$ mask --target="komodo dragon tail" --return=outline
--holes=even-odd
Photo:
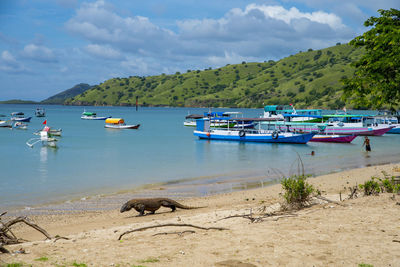
[[[168,205],[164,205],[166,206],[173,205],[178,208],[183,209],[192,209],[205,208],[205,206],[194,207],[188,206],[181,204],[178,202],[174,200],[168,198],[164,198],[166,199],[163,199],[163,202]]]

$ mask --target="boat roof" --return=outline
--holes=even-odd
[[[265,121],[278,121],[283,119],[281,118],[212,118],[212,120],[221,120],[238,121],[243,121],[250,122],[254,121],[258,122]],[[204,120],[209,120],[209,118],[201,118]]]
[[[224,112],[223,115],[237,115],[244,114],[242,112]]]
[[[319,115],[303,114],[281,114],[285,117],[300,117],[315,118],[323,118],[323,116]]]
[[[329,124],[327,123],[319,123],[303,122],[290,122],[280,121],[276,121],[278,122],[274,122],[274,124],[284,125],[293,126],[326,126]]]
[[[105,121],[105,123],[115,124],[119,124],[124,123],[124,119],[120,118],[107,118]]]
[[[15,112],[11,113],[11,115],[24,115],[24,113],[22,112]]]
[[[97,114],[94,112],[86,112],[86,111],[81,114],[88,116],[93,116]]]
[[[188,115],[184,118],[189,119],[197,119],[202,118],[205,116],[198,114],[192,114]]]

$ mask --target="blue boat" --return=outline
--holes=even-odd
[[[26,122],[30,122],[30,121],[32,117],[25,117],[23,112],[15,112],[11,113],[11,120],[13,121]]]
[[[261,129],[261,124],[259,124],[259,129],[231,128],[214,128],[210,127],[210,120],[206,118],[196,120],[196,129],[193,134],[201,139],[234,141],[247,142],[279,143],[285,143],[304,144],[311,140],[312,138],[317,132],[307,133],[300,133],[288,132],[276,130]],[[258,122],[272,120],[265,118],[243,118],[235,120],[246,121],[251,121]]]

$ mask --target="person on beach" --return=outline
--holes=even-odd
[[[365,145],[365,148],[367,152],[371,151],[370,142],[369,138],[367,137],[369,136],[366,136],[364,141],[363,146]]]

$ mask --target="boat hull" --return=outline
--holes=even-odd
[[[332,135],[351,135],[374,136],[380,136],[384,134],[394,127],[393,126],[385,127],[374,128],[372,127],[343,127],[327,126],[324,132],[324,133]],[[304,126],[301,125],[297,126],[290,126],[290,130],[293,131],[301,131],[308,132],[319,131],[318,127],[316,126]],[[280,127],[280,128],[284,129],[284,126]]]
[[[105,128],[114,129],[138,129],[140,126],[140,124],[136,125],[105,125]]]
[[[252,142],[275,143],[283,143],[304,144],[311,140],[315,133],[296,134],[292,133],[279,133],[278,135],[274,135],[271,133],[253,133],[253,131],[245,132],[245,135],[240,136],[242,131],[228,130],[212,130],[208,132],[194,131],[194,135],[201,139],[218,140],[234,141],[245,142]]]
[[[342,143],[349,143],[353,141],[357,136],[358,135],[316,135],[309,141],[312,142],[323,142]]]
[[[28,118],[23,117],[25,118],[12,117],[11,120],[13,121],[26,122],[30,122],[30,121],[32,117],[26,117]]]
[[[391,134],[400,134],[400,125],[397,125],[393,128],[391,129],[386,133]]]
[[[108,117],[101,117],[85,116],[81,116],[81,119],[88,120],[106,120],[107,118],[111,118],[110,116]]]

